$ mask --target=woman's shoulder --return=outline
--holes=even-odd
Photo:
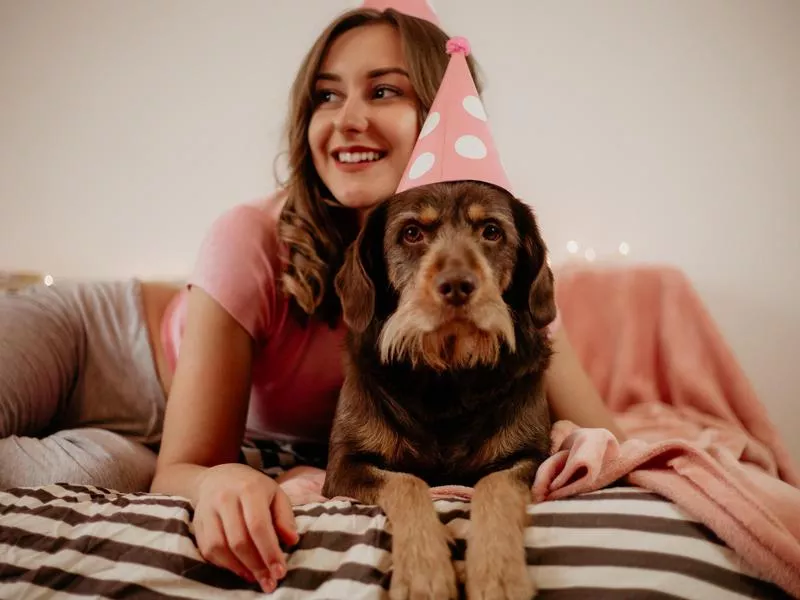
[[[234,205],[223,212],[217,217],[211,227],[212,232],[215,228],[223,227],[223,232],[232,233],[238,232],[237,228],[230,229],[233,225],[240,225],[246,229],[256,231],[261,227],[268,233],[277,235],[277,226],[281,212],[286,202],[288,194],[285,190],[279,190],[268,195]]]
[[[268,196],[232,206],[217,217],[204,237],[189,282],[189,286],[200,286],[221,305],[255,338],[260,337],[268,330],[281,299],[280,286],[280,273],[282,261],[281,245],[278,236],[278,224],[281,210],[286,199],[286,192],[279,191]]]

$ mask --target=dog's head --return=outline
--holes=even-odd
[[[344,320],[354,333],[363,333],[372,325],[377,326],[377,342],[382,362],[404,360],[442,370],[497,364],[504,347],[511,353],[517,350],[520,334],[534,335],[556,318],[552,273],[546,261],[546,248],[530,207],[501,189],[477,182],[437,183],[406,191],[385,201],[370,212],[354,244],[349,249],[335,284],[342,303]]]

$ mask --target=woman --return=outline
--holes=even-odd
[[[269,438],[300,442],[325,443],[341,381],[340,349],[344,331],[332,282],[347,244],[354,239],[361,212],[394,192],[414,146],[421,125],[447,66],[446,35],[433,24],[391,11],[356,10],[340,17],[323,32],[303,62],[292,90],[288,125],[290,177],[278,194],[259,203],[238,206],[222,215],[208,232],[187,289],[142,284],[140,310],[134,310],[136,292],[120,287],[104,306],[129,305],[121,331],[136,332],[135,339],[119,341],[137,349],[124,355],[128,390],[136,391],[148,428],[133,441],[131,433],[108,426],[113,419],[64,421],[68,427],[98,425],[72,435],[111,436],[127,450],[157,441],[164,394],[168,399],[152,491],[189,497],[195,507],[194,523],[199,550],[208,560],[272,590],[287,571],[279,543],[293,544],[297,537],[290,503],[273,479],[239,461],[243,438]],[[561,330],[554,335],[556,355],[548,375],[548,391],[554,415],[587,426],[616,428],[578,362]],[[21,369],[23,353],[5,349],[0,357],[11,356]],[[119,358],[120,350],[108,344],[96,346]],[[132,465],[144,459],[137,455],[122,457]],[[43,418],[35,424],[43,431],[50,421]],[[11,423],[2,434],[20,433]],[[137,330],[137,317],[147,325]],[[115,446],[105,454],[123,451]],[[162,384],[156,395],[153,382]]]

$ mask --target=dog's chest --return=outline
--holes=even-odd
[[[475,374],[468,379],[451,377],[423,378],[418,373],[401,379],[396,375],[382,382],[381,395],[376,394],[371,397],[391,397],[391,402],[382,405],[386,429],[391,431],[392,449],[381,453],[388,469],[415,474],[431,485],[461,485],[472,486],[481,478],[491,472],[508,467],[514,461],[525,456],[535,458],[541,455],[541,447],[530,424],[532,411],[537,406],[546,407],[546,401],[540,396],[536,382],[528,378],[517,379],[500,376],[498,370],[479,377]]]
[[[430,485],[473,485],[496,466],[491,460],[487,460],[487,448],[492,442],[493,432],[448,429],[443,427],[434,431],[419,429],[408,437],[403,437],[397,452],[388,466],[391,470],[413,473],[423,479]]]

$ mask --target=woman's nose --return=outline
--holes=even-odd
[[[341,132],[354,131],[358,132],[363,131],[367,128],[368,122],[368,114],[369,108],[362,99],[355,97],[350,97],[343,103],[335,117],[334,126]]]

